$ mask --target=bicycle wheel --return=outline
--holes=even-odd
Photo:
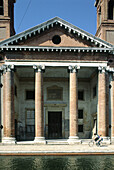
[[[102,147],[102,140],[100,143],[100,147]]]
[[[90,148],[91,147],[94,145],[94,141],[90,141],[89,144]]]

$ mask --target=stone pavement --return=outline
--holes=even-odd
[[[104,145],[100,147],[96,146],[92,146],[91,148],[88,144],[69,145],[63,144],[50,144],[45,145],[31,144],[24,144],[6,145],[0,144],[0,155],[94,155],[98,154],[100,155],[107,154],[114,155],[114,144],[108,145]]]

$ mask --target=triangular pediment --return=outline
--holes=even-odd
[[[111,48],[114,46],[109,43],[98,38],[75,26],[65,21],[60,18],[56,17],[52,19],[39,25],[25,31],[19,34],[13,36],[8,39],[4,40],[5,41],[0,42],[0,46],[8,46],[12,45],[19,46],[36,46],[34,47],[41,46],[48,46],[67,47],[93,47]],[[61,42],[58,44],[53,43],[52,39],[54,36],[55,35],[59,35],[61,39]]]
[[[57,27],[53,28],[49,28],[51,29],[44,32],[40,35],[37,35],[30,38],[23,42],[20,42],[19,45],[30,46],[46,46],[53,47],[51,46],[58,47],[95,47],[95,45],[90,42],[89,42],[86,40],[84,40],[79,37],[73,35],[73,34],[66,32],[64,29]]]

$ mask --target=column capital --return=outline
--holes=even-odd
[[[113,82],[114,80],[114,73],[113,71],[112,76]]]
[[[14,65],[2,65],[0,69],[0,72],[1,70],[2,74],[6,74],[4,73],[8,72],[14,71]]]
[[[3,70],[1,65],[0,70],[0,75],[3,74]]]
[[[105,73],[106,71],[106,67],[100,66],[99,65],[98,69],[100,73]]]
[[[6,67],[6,65],[2,65],[0,68],[0,72],[3,74],[7,73],[6,72],[7,65]]]
[[[114,68],[109,66],[107,66],[106,69],[108,72],[113,73],[114,73]]]
[[[70,72],[70,73],[74,73],[75,71],[75,73],[79,71],[77,70],[80,69],[80,66],[75,65],[75,66],[70,65],[69,64],[68,69]]]
[[[5,71],[9,72],[14,71],[14,65],[7,65],[7,70]]]
[[[33,69],[38,70],[36,71],[41,72],[45,70],[45,65],[33,65]]]

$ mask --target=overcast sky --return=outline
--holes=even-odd
[[[48,20],[57,16],[80,28],[94,35],[95,35],[96,31],[96,9],[94,6],[94,4],[95,0],[16,0],[15,7],[15,26],[16,34],[24,31]]]

